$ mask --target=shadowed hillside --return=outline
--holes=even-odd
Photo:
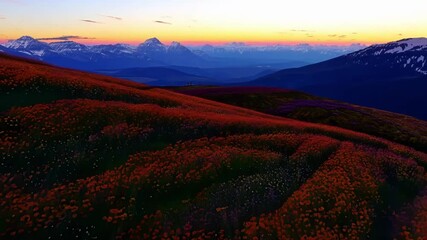
[[[355,52],[322,62],[298,68],[286,69],[277,72],[246,83],[238,83],[242,86],[258,86],[279,87],[307,92],[315,95],[339,100],[351,103],[399,113],[412,116],[420,119],[427,120],[425,90],[427,86],[427,38],[409,38],[383,44],[376,44]]]
[[[0,239],[129,239],[180,238],[243,239],[256,237],[263,239],[315,238],[337,239],[412,237],[425,237],[425,203],[427,155],[404,146],[373,136],[336,127],[316,124],[275,116],[114,78],[57,68],[39,63],[0,55],[0,94],[1,98],[0,133]]]
[[[322,98],[296,91],[276,88],[250,87],[183,87],[174,89],[174,90],[185,94],[204,98],[250,109],[274,115],[286,117],[310,122],[326,124],[366,133],[381,137],[413,147],[425,152],[427,151],[427,122],[412,117],[394,113],[345,103]]]

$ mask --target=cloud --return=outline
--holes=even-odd
[[[403,35],[402,33],[400,33],[396,35],[400,36],[404,36]]]
[[[164,21],[157,20],[153,22],[160,24],[172,25],[172,23]]]
[[[107,15],[101,15],[104,17],[116,20],[120,21],[124,19],[123,18],[115,16]]]
[[[86,37],[79,36],[75,36],[69,35],[71,36],[62,36],[56,37],[40,38],[36,39],[38,40],[53,41],[57,41],[57,40],[61,41],[65,41],[75,39],[73,40],[90,39],[94,39],[96,38]]]
[[[100,22],[88,19],[81,19],[81,21],[88,23],[98,24],[102,24],[102,22]]]
[[[353,35],[359,34],[356,32],[352,32]]]
[[[6,17],[0,16],[0,20],[2,20],[6,19]]]
[[[331,34],[329,35],[328,36],[328,37],[335,38],[345,38],[348,36],[346,35],[341,35],[335,34]]]

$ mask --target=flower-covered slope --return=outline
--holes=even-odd
[[[182,93],[246,108],[278,116],[286,117],[303,121],[326,124],[340,127],[377,136],[415,148],[422,151],[427,152],[427,122],[408,116],[366,107],[359,106],[318,97],[301,92],[290,90],[276,88],[254,87],[213,87],[193,86],[191,87],[183,87],[173,88],[173,90]]]
[[[0,239],[7,239],[239,239],[258,238],[265,239],[314,238],[340,239],[387,237],[426,237],[419,229],[425,221],[425,211],[419,211],[425,199],[427,156],[410,148],[376,137],[344,129],[283,118],[117,79],[59,68],[1,55],[0,62],[1,115],[0,120]],[[411,215],[407,209],[418,209]]]

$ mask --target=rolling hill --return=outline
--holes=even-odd
[[[0,134],[0,239],[152,239],[157,238],[214,239],[259,238],[264,239],[317,238],[338,239],[413,237],[425,237],[426,211],[424,207],[427,189],[426,175],[427,155],[400,144],[366,134],[331,126],[306,122],[265,114],[251,110],[105,76],[53,67],[36,61],[27,60],[0,54],[0,91],[1,97]]]
[[[413,38],[372,46],[343,56],[319,63],[299,68],[286,69],[241,85],[279,87],[304,91],[312,94],[357,104],[409,115],[426,120],[427,114],[422,106],[427,106],[427,98],[425,98],[425,89],[427,89],[427,38]]]
[[[366,133],[410,146],[422,151],[427,152],[427,122],[408,116],[380,110],[355,105],[318,97],[298,91],[275,88],[259,87],[212,87],[193,86],[189,87],[168,88],[184,94],[203,98],[228,104],[242,107],[273,115],[285,117],[309,122],[320,123],[335,126]]]

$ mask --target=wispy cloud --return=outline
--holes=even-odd
[[[74,40],[91,39],[96,39],[91,37],[87,37],[77,36],[70,35],[68,36],[51,37],[42,38],[38,38],[37,40],[54,41],[59,41]]]
[[[101,15],[104,17],[111,19],[120,21],[124,19],[123,18],[115,16],[109,15]]]
[[[0,16],[0,20],[8,19],[6,17]]]
[[[102,24],[102,22],[100,22],[88,19],[81,19],[81,21],[88,23],[98,24]]]
[[[172,25],[172,23],[164,21],[157,20],[153,22],[160,24]]]
[[[357,35],[359,33],[355,32],[352,32],[353,35]]]
[[[328,36],[328,37],[335,38],[345,38],[348,36],[346,35],[341,35],[335,34],[331,34],[329,35]]]

